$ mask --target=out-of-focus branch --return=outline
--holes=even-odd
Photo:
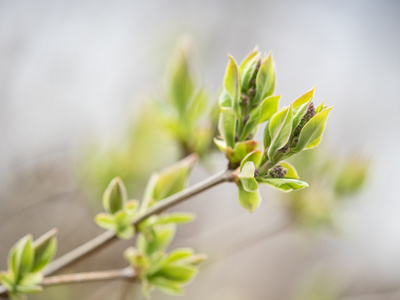
[[[200,182],[177,193],[158,202],[142,213],[140,214],[133,220],[132,225],[136,226],[149,217],[153,215],[158,214],[194,196],[200,193],[224,182],[232,181],[232,170],[224,170]],[[101,249],[117,239],[114,231],[106,231],[93,239],[78,247],[57,259],[52,262],[43,272],[44,276],[48,276],[60,270],[74,262],[76,262]],[[82,280],[82,281],[105,280],[100,276],[106,276],[106,274],[100,273],[86,273],[66,275],[62,275],[53,277],[44,278],[43,285],[57,284],[66,283],[70,280],[72,280],[72,276],[78,275],[74,278],[88,278],[88,280]],[[7,297],[7,291],[4,287],[0,285],[0,297]],[[118,272],[113,274],[118,277]]]
[[[127,267],[123,269],[91,272],[68,274],[53,276],[48,277],[44,278],[41,284],[43,286],[49,286],[66,284],[86,282],[95,281],[100,281],[120,279],[136,279],[136,273],[132,267]]]
[[[344,293],[336,298],[339,300],[360,300],[379,299],[383,299],[386,297],[399,296],[400,294],[400,287],[398,286],[393,286],[391,287],[383,288],[379,290],[373,291],[366,291],[351,293]]]
[[[232,170],[224,170],[190,187],[160,201],[153,205],[147,210],[141,214],[131,223],[136,226],[151,216],[162,212],[196,195],[223,182],[231,181]],[[44,271],[45,276],[51,275],[72,263],[79,260],[96,251],[99,250],[113,241],[117,239],[114,231],[107,231],[84,244],[53,261]]]

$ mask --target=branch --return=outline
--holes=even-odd
[[[133,220],[132,225],[136,226],[151,216],[162,212],[198,194],[204,191],[224,182],[232,181],[232,170],[224,170],[198,183],[164,199],[151,206],[147,210],[140,214]],[[53,261],[43,272],[44,276],[50,275],[64,268],[72,263],[80,260],[110,244],[117,239],[116,235],[114,231],[105,231],[105,232]],[[79,278],[83,281],[104,280],[113,278],[101,276],[106,276],[107,270],[105,273],[101,272],[74,274],[57,276],[44,278],[43,285],[59,284],[63,283],[78,282],[77,280],[71,281],[72,278]],[[7,290],[0,284],[0,297],[7,297]],[[114,273],[115,277],[114,278],[120,278],[118,273]],[[76,275],[79,277],[74,277]]]
[[[123,269],[91,272],[68,274],[61,275],[48,277],[44,278],[41,284],[43,286],[49,286],[65,284],[86,282],[107,280],[124,279],[136,279],[136,273],[132,267],[127,267]]]
[[[231,181],[232,170],[222,171],[200,182],[177,193],[158,202],[150,207],[144,212],[137,216],[132,223],[132,225],[136,226],[149,217],[162,212],[196,195],[223,182]],[[43,272],[45,276],[51,275],[67,266],[68,265],[85,257],[92,253],[101,249],[117,239],[114,231],[106,231],[95,238],[82,245],[53,261]]]
[[[342,300],[359,299],[365,299],[374,298],[378,299],[379,298],[386,297],[395,296],[400,294],[400,290],[399,286],[392,286],[394,287],[381,288],[383,289],[368,292],[350,293],[343,294],[338,296],[338,299]]]

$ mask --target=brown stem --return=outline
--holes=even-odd
[[[133,220],[132,225],[136,226],[151,216],[162,212],[204,191],[224,182],[232,181],[232,170],[226,170],[218,173],[196,184],[158,202],[150,207],[145,212],[141,213]],[[71,264],[84,258],[108,245],[117,239],[114,231],[106,231],[93,239],[65,254],[52,262],[43,272],[44,276],[47,276],[53,274]],[[42,285],[48,285],[52,282],[69,283],[74,274],[69,275],[63,275],[45,278]],[[101,272],[94,273],[82,273],[78,278],[88,278],[88,280],[84,280],[82,281],[105,280],[109,278]],[[7,297],[7,291],[4,287],[0,285],[0,297]],[[116,279],[119,277],[118,273],[114,273]],[[79,277],[84,274],[86,277]],[[76,283],[80,281],[72,281]]]
[[[231,181],[231,175],[232,171],[229,170],[220,172],[196,184],[158,202],[150,207],[145,211],[137,216],[132,223],[135,227],[137,225],[151,216],[162,212],[177,204],[182,202],[202,192],[223,182]],[[114,231],[106,231],[100,235],[53,261],[44,271],[45,276],[51,275],[72,263],[83,258],[109,244],[117,239]]]
[[[69,274],[54,276],[44,278],[41,284],[43,286],[49,286],[66,284],[86,282],[97,281],[111,280],[120,279],[136,279],[136,273],[132,267],[127,267],[122,269],[92,272]]]

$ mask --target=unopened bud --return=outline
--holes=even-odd
[[[270,169],[269,176],[272,178],[284,178],[284,177],[286,174],[288,172],[279,165],[276,165],[271,171]]]
[[[254,97],[256,93],[256,89],[255,88],[251,88],[247,91],[249,92],[247,93],[250,98],[253,98]]]

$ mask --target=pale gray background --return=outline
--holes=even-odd
[[[180,34],[189,34],[193,39],[204,82],[216,92],[220,85],[229,52],[239,60],[257,44],[264,51],[273,51],[277,67],[277,93],[282,93],[284,105],[316,84],[316,98],[336,106],[329,121],[326,137],[334,151],[345,153],[355,148],[373,156],[372,175],[367,189],[354,201],[343,209],[344,237],[326,235],[311,241],[289,233],[250,245],[240,253],[218,260],[211,269],[206,267],[199,277],[187,290],[186,299],[289,299],[306,272],[321,265],[341,275],[343,286],[365,291],[400,285],[400,191],[399,176],[400,82],[400,12],[399,1],[134,1],[12,1],[0,0],[0,236],[3,241],[0,248],[1,266],[5,267],[6,253],[16,238],[29,231],[39,234],[54,226],[61,227],[60,242],[71,245],[59,251],[63,252],[98,233],[97,227],[82,236],[79,231],[95,214],[75,196],[76,188],[70,162],[88,137],[106,138],[121,127],[121,119],[128,116],[126,107],[136,108],[155,90],[159,92],[166,62]],[[200,211],[202,204],[199,197],[181,208],[199,210],[199,222],[183,231],[181,245],[189,243],[212,256],[248,238],[249,234],[279,227],[282,211],[276,203],[267,201],[259,212],[250,217],[237,205],[235,191],[226,185],[207,194],[207,202],[221,209],[213,212]],[[120,289],[116,283],[109,286],[92,285],[88,291],[76,294],[67,289],[64,293],[72,298],[100,299],[106,289]],[[38,212],[29,210],[29,206],[54,194],[64,198]],[[196,170],[192,182],[208,176],[203,170]],[[364,299],[399,299],[392,294]],[[28,208],[13,219],[18,207]],[[155,293],[154,299],[164,299],[161,294]],[[92,269],[103,269],[100,262]],[[77,221],[71,228],[69,218]],[[272,194],[265,189],[265,198]],[[215,224],[222,226],[213,231]],[[197,237],[190,238],[195,230]]]

